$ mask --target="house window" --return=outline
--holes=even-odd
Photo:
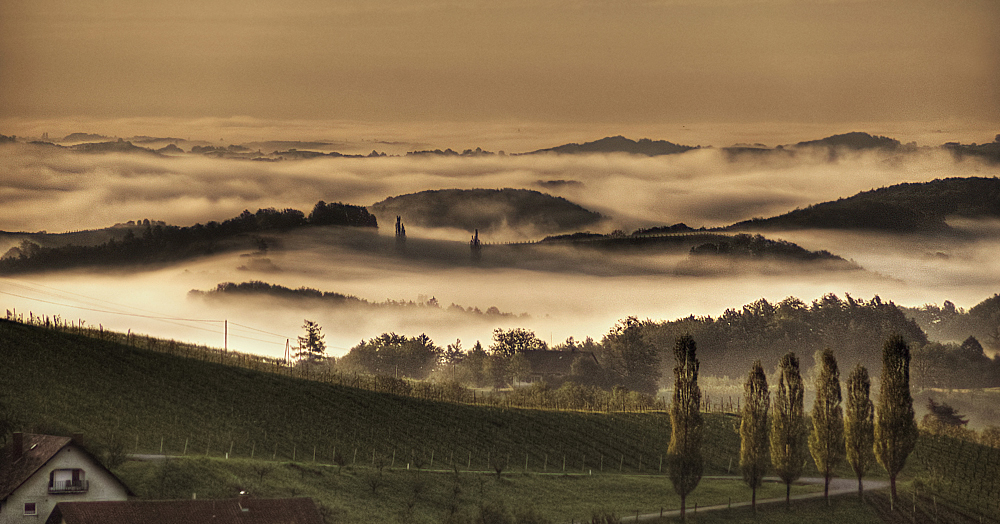
[[[81,469],[60,469],[52,471],[50,475],[49,490],[50,493],[79,493],[88,491],[88,482],[86,478],[85,471]]]
[[[24,515],[29,516],[33,516],[37,515],[36,503],[32,502],[24,503]]]

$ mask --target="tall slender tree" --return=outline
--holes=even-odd
[[[874,438],[874,407],[870,397],[870,381],[867,369],[858,363],[848,378],[846,408],[844,430],[847,460],[857,476],[859,497],[863,498],[863,485],[862,480],[864,475],[875,461],[873,452]]]
[[[807,432],[804,417],[803,399],[804,395],[804,387],[799,368],[799,361],[793,352],[789,352],[780,360],[778,385],[773,407],[771,420],[770,447],[771,460],[777,475],[786,485],[786,505],[790,505],[790,485],[801,476],[806,456],[806,444]]]
[[[841,406],[842,396],[837,363],[832,351],[828,347],[820,354],[820,371],[815,380],[816,395],[812,412],[813,430],[809,438],[809,448],[817,468],[824,477],[824,497],[829,505],[829,485],[834,470],[843,459],[845,454],[843,414]]]
[[[703,459],[701,452],[703,421],[700,411],[701,396],[698,381],[699,362],[696,357],[696,343],[690,335],[686,334],[677,339],[674,350],[675,361],[674,374],[675,378],[673,400],[670,411],[671,429],[671,438],[667,453],[669,473],[674,489],[681,499],[681,520],[686,522],[686,497],[699,484],[703,471]]]
[[[884,344],[883,351],[881,381],[874,433],[874,451],[876,458],[889,475],[892,500],[893,504],[897,501],[896,478],[916,444],[918,433],[909,386],[909,364],[911,358],[909,348],[902,336],[893,334]]]
[[[768,466],[768,438],[769,420],[768,416],[770,397],[766,376],[759,360],[756,360],[748,375],[744,388],[744,404],[741,415],[740,432],[741,441],[740,464],[744,480],[752,490],[752,507],[756,513],[756,494]]]

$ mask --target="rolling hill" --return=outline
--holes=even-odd
[[[649,156],[655,156],[675,154],[699,148],[690,146],[676,144],[665,140],[652,140],[645,138],[635,141],[629,139],[622,136],[614,136],[580,144],[574,143],[538,150],[523,154],[537,154],[546,153],[569,154],[608,153],[625,153]]]
[[[463,505],[483,502],[474,492],[500,494],[486,484],[485,472],[507,471],[507,477],[490,482],[519,489],[558,491],[591,503],[616,497],[591,482],[625,473],[612,482],[639,488],[639,478],[661,479],[664,494],[670,492],[660,460],[669,444],[669,420],[665,413],[598,413],[477,406],[399,396],[238,367],[139,348],[145,337],[133,337],[130,345],[0,319],[0,349],[5,358],[0,374],[3,408],[17,430],[59,434],[84,433],[89,447],[102,457],[119,460],[114,466],[143,497],[226,496],[246,488],[270,496],[315,495],[331,510],[358,503],[382,512],[410,508],[408,493],[423,507],[433,505],[436,516],[447,510],[448,476],[465,492]],[[922,489],[991,515],[1000,482],[989,470],[1000,462],[1000,451],[964,441],[924,435],[907,464],[906,476],[921,475],[939,487]],[[732,475],[740,446],[731,414],[709,413],[705,415],[704,475]],[[121,461],[127,453],[162,453],[179,457],[151,465]],[[420,469],[453,471],[424,497],[421,492],[440,482],[420,481]],[[698,491],[705,498],[717,481],[705,479]],[[527,496],[513,488],[512,501]],[[804,475],[816,475],[809,462]],[[839,475],[851,476],[845,466]],[[746,494],[737,484],[735,493]]]
[[[443,227],[460,229],[472,232],[478,228],[481,232],[493,231],[506,227],[527,232],[554,233],[583,228],[597,223],[603,218],[600,214],[586,209],[563,198],[532,190],[504,188],[500,189],[477,189],[465,190],[457,189],[433,190],[391,197],[370,206],[370,211],[384,223],[393,223],[396,216],[401,216],[404,224],[426,227]]]
[[[464,468],[489,469],[490,458],[510,454],[523,466],[527,453],[530,469],[553,468],[557,457],[579,471],[582,460],[594,467],[636,472],[659,468],[658,457],[666,453],[670,419],[663,413],[591,413],[482,406],[429,400],[304,379],[201,360],[219,352],[186,352],[177,344],[176,355],[137,347],[148,343],[145,337],[132,336],[130,345],[0,319],[0,349],[6,360],[0,370],[0,391],[17,429],[64,434],[83,432],[99,449],[125,445],[128,452],[184,454],[291,459],[311,458],[315,447],[317,460],[330,464],[336,448],[360,465],[400,457],[417,455],[429,463],[433,454],[438,465],[461,464]],[[724,473],[739,444],[728,417],[720,415],[708,422],[713,449],[706,452],[706,472]]]
[[[898,140],[889,137],[872,135],[864,132],[851,132],[847,133],[834,135],[817,140],[798,142],[795,147],[840,147],[857,150],[868,149],[879,149],[894,150],[899,148],[901,144]]]
[[[940,233],[953,231],[946,221],[950,216],[974,219],[1000,219],[1000,178],[969,177],[941,179],[923,183],[905,183],[859,193],[851,197],[818,204],[770,218],[756,218],[734,224],[725,229],[739,231],[764,229],[779,230],[804,229],[830,229],[873,230],[894,233]]]

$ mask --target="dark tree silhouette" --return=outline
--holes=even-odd
[[[494,330],[493,337],[494,342],[490,347],[491,352],[506,357],[512,357],[516,354],[526,351],[548,350],[547,344],[536,336],[532,331],[522,328],[515,328],[507,330],[498,328]]]
[[[655,395],[661,371],[659,353],[656,346],[644,334],[644,325],[635,317],[629,317],[618,322],[603,339],[601,345],[602,363],[609,372],[612,381],[631,390]]]
[[[322,334],[321,328],[316,322],[309,320],[304,320],[303,328],[306,335],[298,337],[297,351],[295,357],[302,361],[312,364],[320,362],[325,356],[326,345],[324,341],[325,335]]]
[[[909,385],[909,373],[910,353],[908,345],[900,335],[893,335],[885,343],[883,349],[883,362],[880,391],[876,415],[874,452],[878,461],[889,474],[892,500],[894,504],[897,500],[896,478],[916,444],[918,434]]]

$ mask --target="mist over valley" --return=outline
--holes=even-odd
[[[175,155],[108,151],[96,154],[20,142],[4,144],[3,250],[12,261],[25,240],[43,247],[118,245],[119,259],[95,247],[87,264],[77,255],[49,267],[22,268],[4,278],[10,309],[81,319],[89,323],[220,345],[222,319],[269,333],[231,332],[230,347],[280,356],[306,317],[323,324],[334,356],[379,333],[428,334],[436,343],[488,341],[493,328],[526,327],[553,344],[570,337],[600,339],[618,320],[630,316],[657,320],[716,315],[763,298],[775,303],[792,296],[808,302],[829,293],[887,300],[912,307],[948,300],[968,308],[995,293],[1000,268],[991,253],[1000,248],[995,203],[997,165],[982,157],[958,157],[949,148],[905,147],[893,140],[861,133],[782,148],[675,148],[652,155],[649,149],[673,142],[611,139],[534,154],[431,154],[358,158],[318,156],[269,163],[191,152]],[[260,282],[290,290],[304,288],[358,298],[356,302],[335,305],[264,294],[252,299],[204,300],[187,294],[193,290],[207,291],[225,283]],[[379,228],[310,223],[319,200],[372,211]],[[203,234],[206,224],[238,222],[248,209],[253,227],[193,243],[180,233]],[[879,209],[905,209],[934,228],[894,227],[896,217]],[[483,248],[477,258],[469,242],[477,228]],[[120,247],[128,235],[144,246],[145,251]],[[392,230],[397,215],[406,231],[402,241]],[[372,307],[392,302],[420,304],[416,307]],[[782,218],[811,212],[812,222]],[[928,200],[900,201],[905,191]],[[870,219],[865,213],[885,218],[892,228]],[[969,187],[967,194],[944,187]]]

